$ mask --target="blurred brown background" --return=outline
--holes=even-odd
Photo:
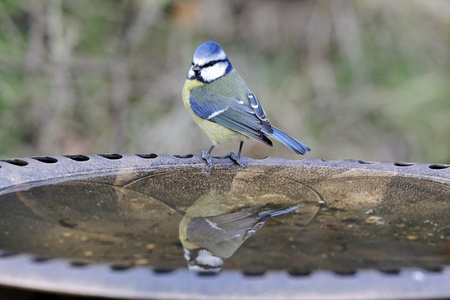
[[[187,1],[147,0],[114,1],[110,0],[0,0],[0,158],[41,155],[101,153],[140,153],[197,154],[210,147],[210,142],[190,118],[181,101],[181,91],[193,53],[198,45],[207,40],[214,40],[221,44],[234,66],[263,104],[273,124],[297,138],[313,149],[307,158],[407,161],[434,163],[450,163],[450,1],[442,0],[353,1],[347,0],[320,1],[192,0]],[[244,145],[244,155],[252,157],[277,156],[300,158],[277,141],[272,148],[253,141]],[[212,152],[216,155],[238,150],[237,146]]]

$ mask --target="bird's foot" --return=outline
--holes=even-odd
[[[245,166],[243,162],[242,163],[240,155],[237,154],[233,152],[228,153],[225,157],[229,158],[235,162],[236,163],[240,165],[240,167],[245,168]]]
[[[202,157],[206,162],[208,166],[212,169],[213,167],[212,160],[209,152],[208,152],[204,150],[202,152]]]

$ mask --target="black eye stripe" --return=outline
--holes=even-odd
[[[223,60],[219,60],[211,61],[199,67],[204,68],[209,67],[215,65],[216,63],[225,62],[228,60],[226,59],[221,59]]]

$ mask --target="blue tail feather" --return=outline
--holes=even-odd
[[[272,210],[264,211],[259,214],[259,216],[261,219],[268,216],[271,217],[277,216],[291,212],[305,205],[306,205],[306,203],[302,203],[294,206],[281,208],[282,209],[276,209]]]
[[[298,141],[292,137],[273,126],[272,125],[273,133],[266,132],[263,127],[262,130],[267,136],[272,137],[284,144],[297,154],[304,154],[308,151],[310,151],[310,148]]]

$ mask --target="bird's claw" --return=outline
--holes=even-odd
[[[245,166],[243,162],[241,160],[240,156],[233,152],[228,153],[225,157],[229,158],[235,162],[236,163],[240,165],[240,167],[245,168]]]
[[[202,157],[206,162],[208,166],[212,169],[213,167],[212,160],[209,152],[208,152],[204,150],[202,152]]]

